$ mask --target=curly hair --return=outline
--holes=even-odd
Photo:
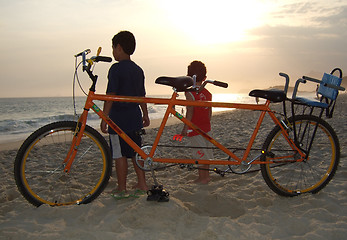
[[[207,70],[205,64],[200,61],[192,61],[188,67],[188,74],[186,75],[193,77],[191,76],[196,75],[196,78],[197,82],[202,82],[206,77]]]

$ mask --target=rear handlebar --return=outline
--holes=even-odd
[[[220,87],[227,88],[228,87],[228,83],[217,81],[216,80],[211,83],[213,84]]]
[[[280,72],[279,75],[285,78],[286,82],[285,84],[284,91],[285,95],[287,96],[288,89],[289,85],[289,80],[290,82],[289,76],[285,73]]]
[[[221,87],[226,88],[228,87],[228,83],[223,82],[214,80],[205,80],[202,85],[198,88],[198,92],[200,92],[205,88],[206,84],[210,83],[216,86],[217,86]]]

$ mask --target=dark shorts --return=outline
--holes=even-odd
[[[130,158],[135,157],[136,153],[123,139],[116,134],[111,134],[109,135],[110,139],[110,143],[112,158],[115,159],[122,157],[125,157]],[[137,132],[139,131],[133,131],[135,132],[126,133],[137,145],[141,147],[141,141],[142,143],[141,135]]]

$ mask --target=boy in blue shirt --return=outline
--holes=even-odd
[[[113,37],[112,41],[113,55],[117,63],[113,64],[110,69],[108,75],[108,83],[106,93],[108,95],[137,96],[145,96],[144,75],[143,70],[129,58],[135,52],[136,43],[134,35],[128,31],[121,31]],[[105,101],[103,110],[135,143],[141,146],[141,137],[138,132],[144,127],[149,126],[150,122],[146,103],[132,103]],[[146,185],[145,174],[135,163],[135,158],[136,154],[132,148],[110,128],[107,128],[106,122],[102,120],[101,125],[102,132],[110,134],[110,142],[112,153],[112,158],[115,159],[118,184],[116,191],[120,195],[126,193],[126,181],[128,170],[128,165],[127,158],[131,158],[138,178],[138,182],[135,188],[141,190],[148,190],[148,186]]]

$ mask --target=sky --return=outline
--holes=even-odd
[[[207,67],[208,79],[223,81],[229,84],[228,90],[212,86],[210,90],[214,93],[230,93],[247,92],[255,88],[266,88],[284,83],[283,78],[278,76],[278,72],[286,72],[291,78],[291,86],[300,77],[304,75],[320,78],[324,72],[329,72],[336,67],[340,67],[343,71],[347,72],[347,0],[244,0],[240,1],[218,0],[82,0],[75,1],[69,0],[0,0],[0,79],[1,83],[0,97],[42,97],[71,96],[74,72],[75,54],[85,49],[91,49],[90,57],[96,54],[98,47],[102,47],[101,55],[112,56],[111,38],[121,30],[128,30],[134,33],[137,43],[136,50],[132,58],[145,71],[147,95],[171,93],[170,87],[155,85],[155,79],[160,76],[179,76],[186,75],[187,67],[192,60],[201,60]],[[98,63],[93,71],[99,76],[97,93],[105,93],[108,70],[112,63]],[[85,73],[78,71],[82,86],[86,91],[91,83]],[[75,94],[82,95],[79,89]]]

